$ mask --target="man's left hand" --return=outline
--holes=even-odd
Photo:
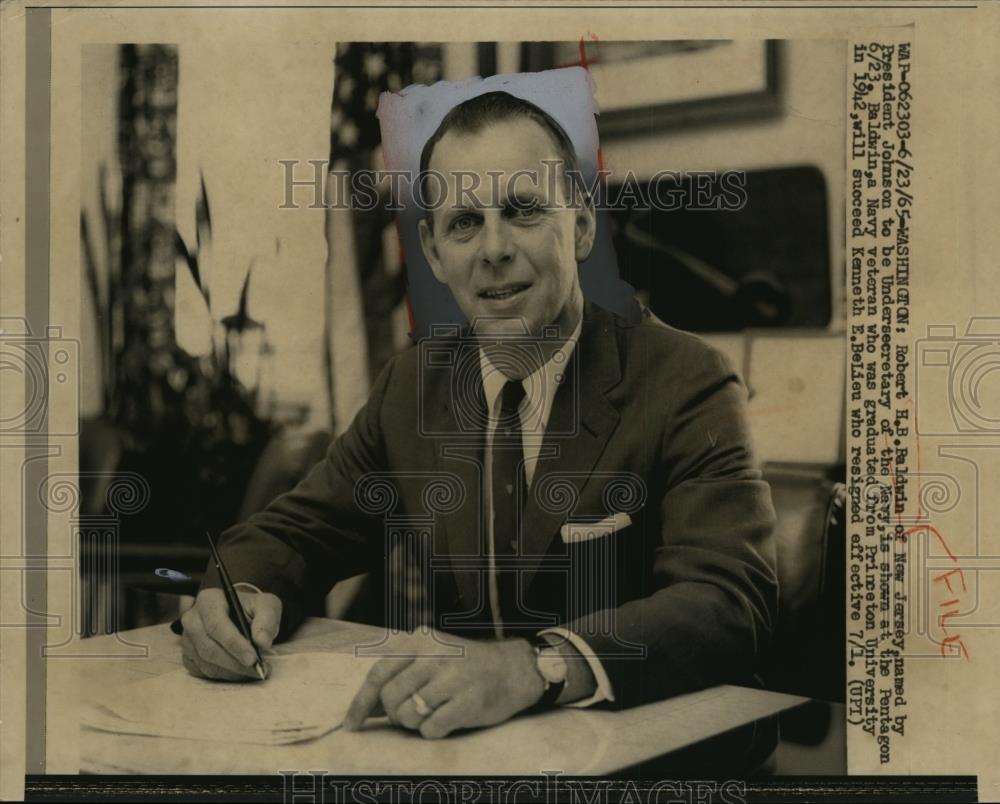
[[[441,738],[458,729],[496,725],[536,703],[544,693],[544,682],[536,667],[536,657],[530,643],[523,639],[492,641],[474,641],[434,632],[428,635],[410,635],[393,648],[395,655],[381,659],[370,670],[364,683],[353,700],[343,724],[347,730],[357,730],[368,716],[378,713],[380,708],[392,722],[420,732],[425,738]],[[431,711],[422,713],[418,710],[424,702]],[[446,655],[457,653],[454,646],[462,647],[462,655]]]

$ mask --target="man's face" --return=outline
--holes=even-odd
[[[548,131],[530,118],[517,118],[486,127],[476,134],[447,133],[435,146],[428,168],[444,177],[445,186],[433,179],[429,183],[429,196],[446,191],[446,200],[433,209],[433,227],[425,220],[420,222],[421,245],[435,276],[450,288],[458,304],[470,322],[478,319],[477,331],[486,334],[538,334],[550,323],[560,326],[563,336],[569,335],[582,306],[577,263],[589,256],[596,226],[592,205],[571,206],[564,184],[557,147]]]

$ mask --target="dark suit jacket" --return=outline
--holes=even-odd
[[[672,329],[648,314],[632,325],[588,303],[578,344],[554,400],[545,439],[522,516],[521,602],[525,627],[563,626],[583,636],[602,660],[620,705],[650,700],[726,681],[746,682],[772,631],[777,602],[771,494],[755,463],[747,424],[745,388],[721,354],[695,336]],[[336,581],[367,570],[384,574],[393,542],[425,538],[424,569],[436,627],[468,636],[486,635],[489,618],[480,498],[482,386],[476,344],[459,336],[432,338],[392,359],[375,382],[366,405],[305,479],[262,512],[224,533],[221,549],[232,576],[279,595],[285,603],[281,636],[287,637],[304,614]],[[632,524],[613,533],[565,541],[563,524],[593,521],[625,512]],[[205,585],[219,583],[210,569]]]

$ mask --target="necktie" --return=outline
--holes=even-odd
[[[497,585],[501,619],[506,626],[517,622],[516,573],[513,561],[518,551],[518,535],[524,487],[523,478],[523,451],[520,418],[518,408],[526,393],[521,381],[508,381],[503,388],[497,427],[493,437],[492,460],[492,492],[494,553],[497,563]]]

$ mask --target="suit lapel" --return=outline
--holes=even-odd
[[[439,471],[456,475],[464,489],[464,498],[459,505],[441,515],[442,531],[435,540],[435,554],[448,554],[456,582],[466,608],[475,608],[477,601],[485,592],[478,579],[476,568],[477,560],[485,556],[482,481],[483,428],[479,425],[485,421],[487,412],[479,363],[478,350],[472,338],[463,335],[448,344],[427,345],[438,355],[443,354],[442,349],[450,351],[452,357],[449,361],[421,360],[421,367],[440,362],[440,367],[423,368],[427,378],[425,404],[428,438],[422,443],[434,452],[435,462]]]
[[[555,394],[542,447],[522,517],[521,562],[524,589],[530,583],[562,524],[574,511],[552,503],[558,498],[557,483],[568,481],[575,487],[577,499],[618,423],[620,413],[604,394],[622,379],[615,328],[611,315],[587,302],[580,335],[565,380]],[[434,451],[438,470],[456,475],[465,487],[465,501],[453,510],[442,515],[443,531],[435,540],[435,552],[447,551],[466,609],[488,606],[477,566],[485,565],[487,554],[482,486],[483,429],[475,426],[486,421],[486,407],[477,348],[471,338],[461,338],[451,345],[455,359],[440,362],[441,368],[425,368],[425,414],[429,414],[429,431],[437,435],[426,442]],[[421,359],[422,367],[437,361]]]
[[[619,421],[619,412],[604,394],[621,380],[621,371],[615,327],[611,315],[587,303],[585,308],[583,325],[567,377],[555,394],[542,449],[526,501],[522,522],[522,580],[525,589],[531,583],[540,563],[567,517],[573,514],[560,497],[558,486],[568,481],[576,491],[574,499],[579,499],[588,477]]]

